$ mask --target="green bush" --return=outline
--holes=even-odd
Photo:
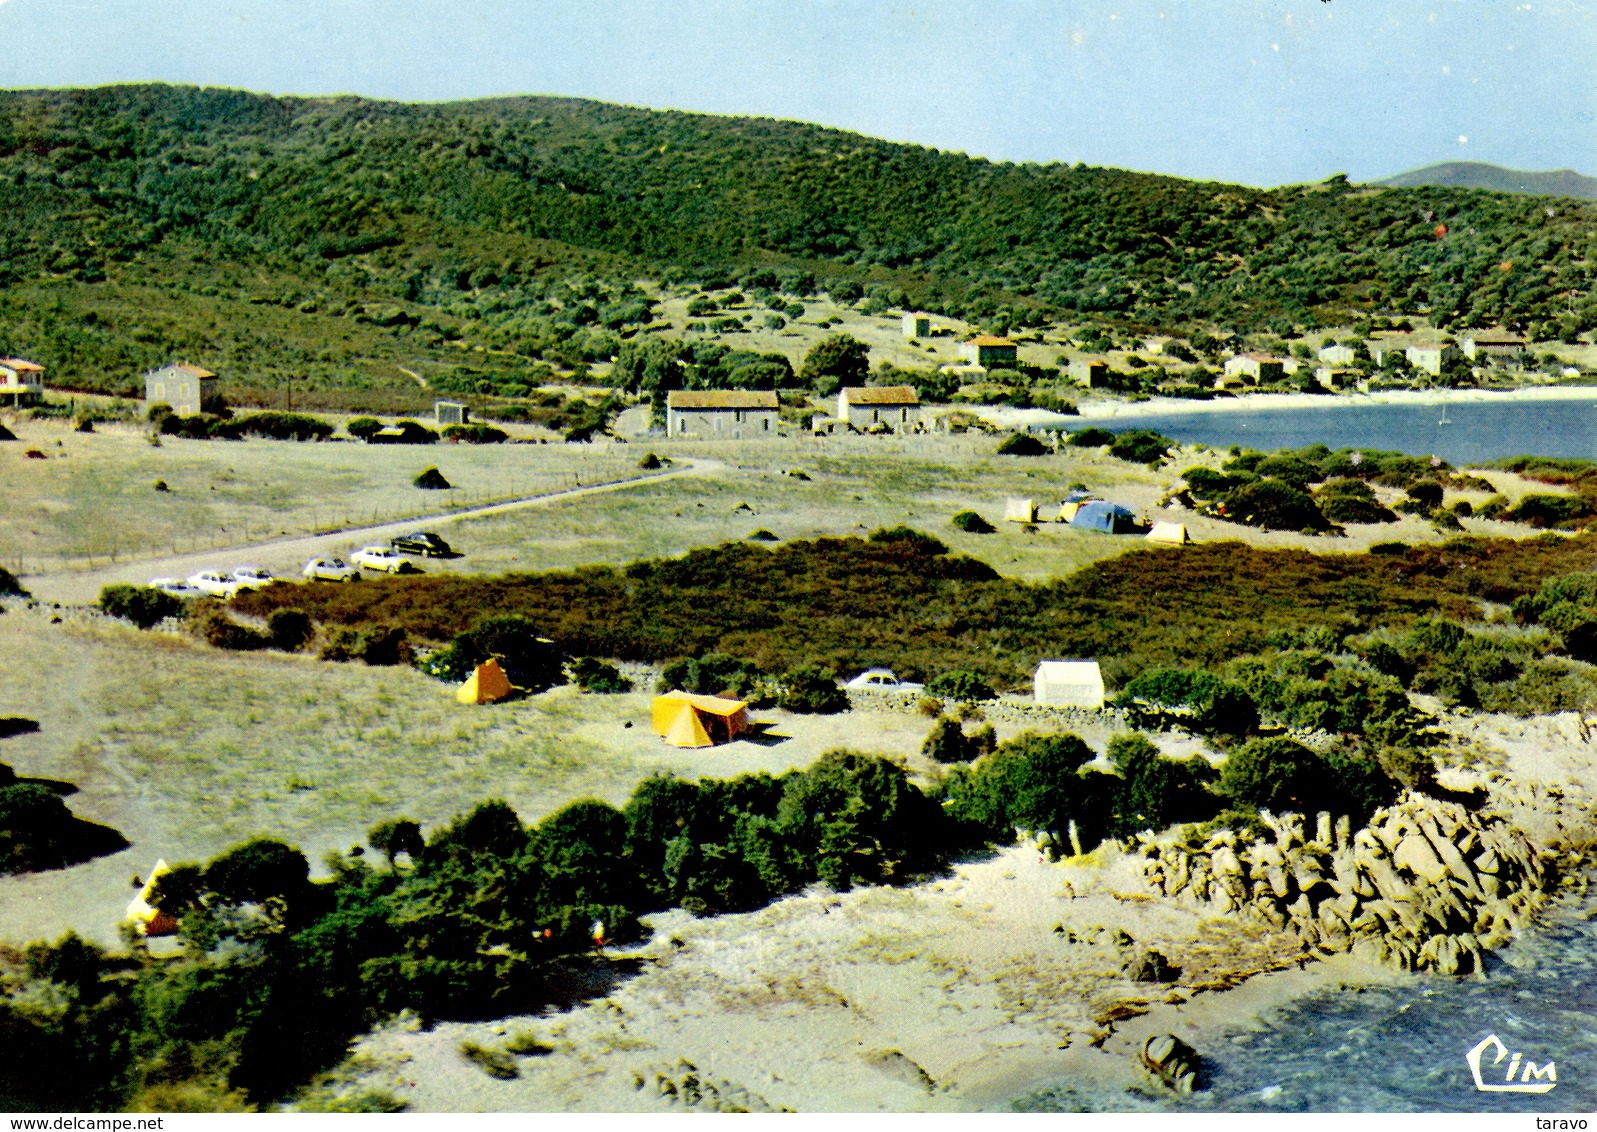
[[[272,644],[271,637],[232,620],[223,610],[209,604],[192,606],[189,616],[189,628],[192,633],[213,647],[231,651],[253,651],[268,647]]]
[[[361,661],[370,666],[392,666],[412,663],[413,650],[405,630],[399,627],[376,625],[359,627],[341,627],[332,631],[320,654],[320,659],[335,662]]]
[[[299,609],[288,608],[275,610],[267,618],[267,634],[272,648],[287,652],[296,652],[309,641],[315,629],[308,614]]]
[[[957,513],[951,520],[951,524],[968,533],[992,533],[997,529],[977,512],[967,510]]]
[[[1325,482],[1314,494],[1313,498],[1327,521],[1340,524],[1360,524],[1393,522],[1398,518],[1392,511],[1379,503],[1372,489],[1362,480],[1343,477]]]
[[[412,482],[415,487],[426,490],[449,490],[452,486],[436,467],[429,467],[417,475]]]
[[[1172,439],[1150,430],[1129,430],[1118,435],[1110,446],[1108,455],[1129,462],[1153,466],[1161,463],[1175,443]]]
[[[587,692],[606,694],[617,694],[631,691],[633,687],[632,681],[623,676],[615,665],[590,657],[581,657],[572,661],[569,667],[571,681]]]
[[[757,696],[765,674],[753,663],[721,653],[712,653],[696,659],[681,659],[664,665],[656,689],[662,693],[678,689],[699,695],[716,695],[726,691],[745,699]]]
[[[480,423],[450,425],[443,430],[442,436],[445,441],[472,444],[499,444],[508,440],[508,434],[500,429]]]
[[[178,616],[184,610],[184,603],[181,599],[152,587],[123,584],[113,584],[102,588],[98,603],[101,610],[109,615],[130,621],[142,629],[147,629],[168,617]]]
[[[927,683],[925,691],[930,695],[954,702],[972,702],[994,699],[997,693],[979,674],[963,670],[957,670],[939,674]]]
[[[1228,493],[1224,499],[1225,517],[1234,521],[1268,530],[1321,531],[1329,527],[1325,517],[1307,491],[1280,480],[1262,479],[1241,486]]]
[[[1067,443],[1072,446],[1081,447],[1098,447],[1115,444],[1117,437],[1115,433],[1101,428],[1089,427],[1070,434]]]
[[[1196,498],[1211,501],[1218,501],[1231,491],[1245,484],[1253,482],[1257,478],[1248,472],[1224,473],[1201,467],[1193,467],[1182,474],[1191,494]]]
[[[836,684],[836,674],[832,669],[816,665],[807,665],[791,670],[781,678],[781,691],[778,697],[779,706],[791,712],[807,714],[835,714],[849,709],[849,702],[846,692]]]
[[[1029,457],[1043,456],[1050,453],[1050,449],[1037,438],[1026,433],[1012,433],[997,446],[996,454]]]
[[[11,596],[28,597],[28,592],[21,585],[17,576],[0,566],[0,596]]]
[[[540,692],[564,682],[564,657],[554,642],[544,637],[534,623],[521,616],[507,615],[480,619],[469,629],[457,635],[450,646],[428,657],[422,666],[424,671],[441,679],[456,682],[466,679],[478,665],[491,658],[498,658],[511,684],[531,692]]]

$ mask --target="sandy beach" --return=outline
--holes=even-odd
[[[428,1030],[401,1019],[362,1039],[334,1087],[380,1089],[422,1111],[679,1111],[683,1110],[912,1111],[1008,1110],[1016,1098],[1045,1082],[1071,1080],[1164,1096],[1135,1062],[1148,1035],[1173,1032],[1202,1052],[1235,1030],[1267,1025],[1270,1012],[1325,989],[1417,983],[1422,978],[1390,967],[1306,949],[1294,936],[1151,895],[1133,855],[1108,850],[1053,864],[1025,843],[956,865],[947,875],[901,889],[875,887],[834,894],[818,888],[753,913],[698,920],[678,910],[654,916],[648,944],[608,958],[639,962],[638,973],[572,1010],[482,1023],[445,1023]],[[1590,724],[1569,715],[1526,720],[1492,715],[1446,721],[1475,769],[1448,772],[1455,787],[1505,773],[1517,784],[1557,784],[1574,794],[1590,789]],[[534,1042],[540,1054],[514,1057],[515,1077],[496,1080],[462,1055],[463,1042],[498,1050]],[[1149,948],[1181,970],[1173,984],[1135,982],[1125,963]]]
[[[1347,406],[1403,405],[1414,406],[1475,403],[1516,403],[1597,401],[1597,387],[1547,386],[1507,390],[1475,388],[1416,390],[1388,390],[1369,393],[1308,394],[1304,393],[1251,393],[1238,396],[1223,396],[1207,402],[1157,396],[1141,402],[1086,394],[1077,401],[1078,415],[1068,416],[1041,409],[1017,409],[1006,406],[984,406],[970,410],[996,425],[1013,428],[1063,426],[1069,428],[1081,422],[1121,421],[1132,422],[1142,418],[1178,414],[1253,412],[1302,408],[1331,409]]]

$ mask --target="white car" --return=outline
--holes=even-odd
[[[258,589],[265,588],[282,580],[263,567],[251,565],[242,565],[234,568],[232,572],[232,578],[240,589]]]
[[[851,689],[885,689],[917,692],[923,690],[923,684],[900,681],[890,669],[882,668],[872,668],[861,673],[846,683],[843,687]]]
[[[344,562],[340,557],[314,558],[307,563],[302,572],[307,579],[316,579],[336,581],[350,581],[359,580],[361,576],[359,568]]]
[[[199,591],[214,597],[229,599],[235,596],[241,588],[231,575],[217,570],[204,570],[187,578],[187,584]]]
[[[394,573],[401,572],[407,568],[407,561],[392,546],[373,545],[362,548],[351,556],[351,562],[358,566]]]
[[[189,584],[186,580],[179,578],[162,577],[150,579],[149,587],[178,598],[189,599],[204,596],[203,592]]]

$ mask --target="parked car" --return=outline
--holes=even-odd
[[[312,580],[351,581],[359,580],[361,576],[360,569],[345,562],[340,557],[312,559],[307,563],[302,572],[305,577]]]
[[[451,557],[455,554],[449,544],[439,536],[431,532],[417,531],[398,536],[391,540],[392,548],[402,553],[415,554],[424,557]]]
[[[268,570],[262,567],[253,565],[242,565],[234,568],[232,572],[232,578],[241,589],[260,589],[282,581]]]
[[[403,572],[409,565],[401,555],[390,546],[373,545],[364,547],[352,555],[351,562],[358,566],[393,573]]]
[[[902,681],[888,668],[872,668],[861,673],[845,683],[844,687],[851,689],[883,689],[918,692],[924,689],[922,684]]]
[[[214,597],[229,599],[237,595],[241,587],[230,574],[215,569],[198,572],[187,579],[187,584],[201,592]]]
[[[203,592],[188,583],[185,579],[168,577],[150,579],[149,586],[175,597],[186,599],[196,598],[205,596]]]

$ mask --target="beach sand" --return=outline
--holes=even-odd
[[[1148,895],[1133,856],[1109,850],[1054,864],[1021,843],[957,865],[944,876],[901,889],[871,887],[835,894],[818,887],[755,912],[700,920],[678,910],[653,917],[649,944],[608,958],[642,957],[641,971],[574,1009],[482,1023],[442,1023],[429,1030],[396,1021],[361,1040],[340,1075],[342,1088],[377,1088],[423,1111],[668,1111],[785,1108],[801,1111],[1003,1111],[1038,1083],[1080,1081],[1162,1095],[1135,1060],[1147,1036],[1171,1031],[1203,1053],[1235,1030],[1267,1025],[1270,1012],[1328,988],[1414,983],[1416,976],[1342,955],[1307,954],[1294,937]],[[1473,766],[1446,772],[1451,787],[1504,772],[1516,781],[1590,788],[1594,752],[1589,722],[1568,714],[1522,720],[1500,715],[1443,718]],[[536,1037],[550,1052],[517,1058],[514,1079],[494,1079],[461,1055],[462,1042],[500,1049],[519,1035]],[[1137,983],[1123,973],[1123,964],[1150,947],[1182,970],[1175,984]]]

